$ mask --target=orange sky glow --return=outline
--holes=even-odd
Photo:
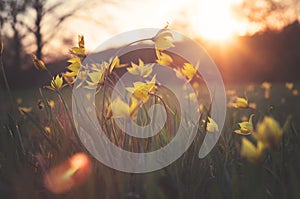
[[[256,31],[244,21],[238,20],[232,11],[234,5],[238,4],[241,0],[183,0],[178,0],[175,2],[171,0],[159,1],[160,0],[146,1],[128,0],[130,1],[123,1],[113,4],[102,4],[90,10],[89,15],[93,20],[74,20],[68,24],[69,31],[80,32],[90,39],[90,44],[87,40],[87,44],[93,46],[93,44],[98,43],[115,34],[138,28],[161,28],[167,23],[169,23],[171,28],[192,37],[201,37],[206,40],[219,41],[228,39],[235,35],[243,35],[250,31]],[[186,24],[190,28],[186,29],[182,29],[176,25],[178,21]],[[84,27],[78,30],[77,27]],[[181,16],[183,12],[185,16]]]
[[[58,54],[52,49],[57,49],[57,46],[65,47],[62,43],[66,37],[76,43],[77,38],[77,34],[85,35],[86,47],[90,52],[100,44],[114,35],[123,32],[141,28],[162,28],[168,23],[170,28],[192,38],[200,38],[208,41],[221,42],[225,42],[229,41],[236,36],[240,36],[254,33],[260,30],[260,26],[250,23],[244,18],[238,17],[233,10],[234,6],[239,5],[243,0],[179,0],[175,1],[171,0],[128,0],[126,1],[112,0],[99,1],[93,6],[86,9],[79,10],[75,17],[68,20],[57,30],[59,33],[44,50],[45,55]],[[82,3],[82,0],[70,0],[68,4]],[[50,0],[49,3],[54,2],[57,0]],[[68,51],[66,46],[65,53]],[[58,52],[61,54],[65,52]]]

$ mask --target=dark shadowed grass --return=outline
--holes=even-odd
[[[255,102],[257,107],[255,110],[241,110],[228,108],[226,122],[220,139],[210,154],[202,160],[198,159],[198,152],[204,136],[204,129],[200,126],[196,137],[186,153],[179,159],[167,167],[157,171],[145,174],[128,174],[108,168],[91,157],[92,161],[92,174],[84,184],[64,194],[56,195],[47,190],[43,183],[43,177],[48,170],[62,162],[76,152],[87,152],[78,139],[72,123],[60,98],[56,93],[44,90],[38,91],[13,91],[13,97],[23,99],[19,106],[33,108],[30,112],[7,111],[7,96],[1,94],[1,114],[2,120],[0,138],[0,198],[30,198],[34,199],[45,198],[57,199],[64,198],[153,198],[240,198],[300,198],[299,188],[300,170],[300,147],[299,108],[297,104],[300,96],[294,96],[281,83],[272,85],[269,99],[264,99],[264,90],[258,85],[254,85],[254,90],[249,91],[246,84],[234,88],[239,96],[246,96],[250,102]],[[232,132],[238,128],[238,124],[243,116],[248,116],[252,113],[256,114],[253,122],[258,123],[266,114],[272,116],[278,120],[284,132],[280,145],[267,150],[261,162],[251,163],[240,156],[240,144],[241,136]],[[172,137],[168,137],[168,132],[176,130],[176,117],[169,113],[172,120],[170,126],[166,126],[161,135],[151,141],[158,143],[158,147],[167,143]],[[115,143],[124,144],[128,151],[135,150],[136,143],[141,147],[147,148],[148,141],[141,140],[135,143],[133,138],[127,138],[124,134],[116,139]],[[111,133],[122,134],[121,130],[115,128],[112,121],[107,121],[106,128],[107,135],[112,135],[111,140],[115,139]],[[70,110],[71,100],[71,93],[70,89],[64,89],[62,95],[64,101]],[[49,105],[49,100],[53,100],[55,104],[54,108]],[[45,130],[46,125],[51,129],[50,133]],[[146,120],[141,122],[147,122],[147,116],[140,116]]]

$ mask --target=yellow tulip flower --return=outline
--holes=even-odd
[[[139,58],[139,63],[137,66],[135,63],[131,63],[132,67],[128,68],[127,67],[128,72],[134,75],[140,75],[140,76],[145,78],[149,76],[152,72],[152,69],[154,65],[152,64],[147,64],[145,65],[143,61],[140,59]]]
[[[84,36],[80,35],[78,35],[78,47],[74,47],[69,50],[70,53],[80,58],[84,58],[86,56],[85,51],[84,40]]]
[[[240,109],[249,108],[248,100],[244,98],[238,97],[237,97],[234,102],[229,104],[229,106],[236,108],[242,108]]]
[[[267,82],[263,82],[261,86],[263,88],[266,90],[269,90],[271,87],[272,86],[271,83]]]
[[[254,137],[265,145],[269,147],[274,147],[278,145],[281,139],[283,132],[278,122],[271,117],[267,116],[265,116],[262,122],[258,123],[257,128],[257,132]]]
[[[78,57],[85,57],[85,48],[76,47],[72,47],[69,51],[70,53]]]
[[[32,111],[32,107],[20,107],[22,106],[18,107],[19,112],[23,115],[25,114],[23,113],[28,113]]]
[[[198,67],[199,67],[199,61],[196,65],[196,66],[191,65],[193,64],[188,63],[184,63],[183,68],[184,69],[181,69],[182,74],[186,77],[187,77],[188,81],[189,81],[196,75]]]
[[[265,148],[263,143],[259,141],[258,142],[256,146],[246,138],[243,137],[242,139],[241,152],[240,154],[248,160],[254,163],[259,161],[262,157]]]
[[[285,86],[288,90],[292,90],[294,86],[294,84],[290,82],[286,82],[285,85]]]
[[[37,70],[47,70],[46,66],[44,62],[42,60],[38,59],[36,55],[32,54],[32,59],[34,66]]]
[[[81,62],[79,58],[78,57],[74,57],[74,58],[68,60],[67,62],[68,62],[71,64],[67,67],[71,72],[68,73],[71,74],[75,76],[77,75],[78,71],[79,71],[81,66]]]
[[[111,63],[109,71],[111,73],[114,68],[120,68],[128,65],[126,64],[121,64],[120,61],[119,57],[116,56],[116,57],[110,59],[109,62],[110,63]]]
[[[240,128],[240,129],[234,131],[235,133],[243,135],[248,135],[253,133],[254,131],[254,129],[252,119],[254,115],[255,114],[252,114],[249,119],[249,121],[240,122],[239,124]]]
[[[78,35],[78,44],[79,48],[85,48],[84,36],[82,35]]]
[[[50,86],[46,86],[46,88],[47,88],[54,91],[60,90],[63,86],[63,78],[61,76],[57,75],[54,79],[54,76],[51,82]]]
[[[265,89],[264,97],[265,99],[269,99],[270,97],[270,90],[272,85],[270,84],[272,83],[267,82],[263,82],[261,86],[264,90]]]
[[[134,83],[134,87],[129,87],[125,89],[127,90],[131,93],[137,98],[142,100],[144,103],[148,100],[150,91],[151,92],[154,92],[155,90],[155,82],[156,76],[153,76],[152,80],[151,81],[147,83],[141,82],[136,82]]]
[[[108,108],[107,116],[105,117],[110,118],[121,118],[128,119],[133,118],[135,117],[135,113],[139,105],[137,99],[136,101],[135,97],[132,97],[130,106],[122,100],[119,98],[115,99],[110,105]],[[113,113],[112,114],[112,109],[115,112]]]
[[[297,89],[294,89],[292,92],[292,93],[294,96],[298,96],[299,93]]]
[[[219,131],[219,129],[217,124],[212,118],[208,117],[208,123],[207,121],[206,131],[212,133],[220,132]]]
[[[157,58],[156,62],[161,65],[166,66],[170,66],[173,61],[171,57],[171,56],[168,55],[168,54],[161,52],[157,50],[156,51]]]
[[[174,45],[171,40],[173,40],[173,34],[169,31],[167,30],[169,29],[164,29],[160,30],[152,40],[155,42],[155,48],[158,50],[165,50],[171,47],[174,47]]]

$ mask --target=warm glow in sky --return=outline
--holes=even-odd
[[[247,24],[236,19],[233,14],[232,10],[232,6],[241,1],[239,0],[163,0],[129,0],[125,1],[114,1],[116,3],[111,3],[112,1],[105,1],[97,6],[89,9],[82,14],[82,19],[70,20],[67,27],[70,36],[79,33],[85,35],[88,49],[93,49],[102,42],[114,35],[122,32],[140,28],[162,28],[168,21],[171,29],[178,31],[188,36],[195,37],[202,37],[203,39],[216,41],[225,40],[236,34],[245,34],[247,30]],[[179,24],[184,24],[189,28],[182,28]],[[75,2],[80,0],[74,0]]]
[[[232,10],[234,5],[241,2],[241,0],[202,0],[198,1],[195,1],[195,13],[191,19],[191,24],[193,28],[195,28],[197,33],[205,39],[212,40],[225,40],[230,38],[235,35],[245,34],[247,30],[246,27],[246,23],[237,20]]]
[[[227,41],[235,35],[243,35],[250,31],[250,26],[245,20],[241,21],[235,17],[232,7],[240,2],[241,0],[158,0],[102,0],[104,1],[92,0],[97,3],[93,6],[79,10],[75,17],[66,21],[64,25],[57,29],[60,34],[52,40],[50,46],[45,48],[45,55],[53,54],[53,48],[60,46],[64,38],[72,39],[74,44],[77,42],[77,34],[84,34],[86,42],[86,48],[90,51],[94,49],[103,42],[115,35],[126,31],[130,31],[134,29],[147,28],[163,28],[168,22],[171,29],[180,32],[189,37],[194,38],[201,38],[208,41],[213,41],[222,42]],[[70,0],[68,4],[73,5],[84,2],[81,0]],[[58,0],[50,0],[54,2]]]

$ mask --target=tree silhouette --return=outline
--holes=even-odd
[[[42,60],[43,54],[43,48],[47,42],[48,42],[54,37],[57,32],[56,29],[65,21],[76,14],[76,11],[88,7],[92,3],[88,3],[73,5],[73,9],[64,9],[59,11],[57,10],[64,6],[69,2],[62,0],[58,0],[50,6],[47,4],[48,0],[31,0],[31,7],[35,13],[35,16],[33,22],[27,24],[23,24],[29,32],[33,34],[35,39],[36,51],[36,56]],[[52,31],[47,33],[43,32],[44,23],[45,18],[50,16],[52,18],[52,22],[47,24],[47,26],[51,26]],[[69,5],[68,3],[68,7],[70,7]]]
[[[235,10],[238,15],[245,17],[251,22],[259,26],[262,30],[273,29],[280,29],[285,26],[291,23],[297,19],[299,15],[300,2],[297,0],[288,0],[284,1],[272,0],[243,0],[239,5],[235,6]]]
[[[20,63],[22,58],[22,51],[23,47],[22,45],[22,41],[25,36],[25,35],[22,30],[22,21],[20,17],[20,15],[24,14],[24,13],[29,5],[29,0],[12,0],[8,1],[1,1],[0,4],[0,28],[2,29],[5,25],[9,27],[12,32],[13,43],[12,44],[12,49],[14,53],[13,58],[13,65],[16,67],[20,67]]]
[[[62,25],[65,21],[76,14],[79,9],[83,9],[89,6],[93,5],[94,1],[74,4],[70,4],[68,1],[60,0],[53,1],[52,5],[46,0],[8,0],[0,2],[0,21],[2,25],[1,28],[5,26],[9,27],[12,30],[13,34],[15,57],[15,65],[20,65],[21,55],[23,50],[22,45],[22,40],[31,34],[34,38],[35,53],[40,60],[43,56],[43,48],[47,42],[48,42],[54,37],[57,32],[57,28]],[[51,21],[46,24],[49,30],[52,30],[48,32],[43,31],[45,24],[45,18],[51,18]],[[5,34],[9,34],[10,30],[6,29],[4,31]],[[67,9],[60,9],[62,8],[69,8]]]

